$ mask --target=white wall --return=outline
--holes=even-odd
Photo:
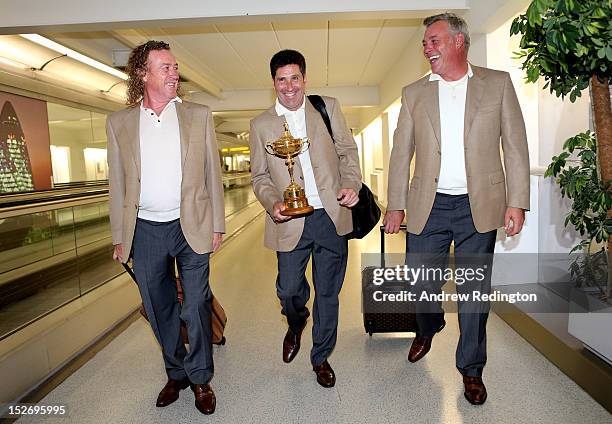
[[[487,59],[486,63],[489,68],[501,70],[509,72],[513,84],[519,101],[525,122],[529,147],[530,161],[532,166],[539,164],[539,121],[541,121],[538,115],[538,97],[541,91],[537,84],[530,83],[526,83],[525,78],[525,73],[521,68],[522,64],[519,60],[513,59],[514,53],[519,49],[520,37],[516,36],[510,38],[510,28],[513,17],[512,17],[495,30],[486,35],[487,53]]]
[[[543,90],[544,80],[535,83],[526,83],[520,61],[512,59],[513,53],[519,49],[520,36],[510,37],[509,33],[512,17],[486,36],[487,54],[487,66],[509,72],[516,91],[525,121],[529,146],[530,161],[532,172],[532,191],[536,190],[536,198],[532,195],[532,209],[527,214],[525,233],[511,243],[507,241],[498,241],[497,251],[556,253],[568,252],[578,240],[578,236],[573,230],[564,228],[565,216],[571,206],[567,199],[562,199],[557,184],[550,178],[543,178],[544,169],[550,164],[553,155],[559,154],[566,139],[589,128],[589,97],[587,92],[575,103],[570,103],[568,99],[562,101],[547,90]]]

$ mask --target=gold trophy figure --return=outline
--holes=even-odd
[[[286,208],[279,213],[285,216],[297,216],[306,214],[311,212],[315,209],[308,204],[304,189],[300,185],[295,182],[293,173],[294,157],[307,150],[309,146],[308,138],[298,139],[292,137],[289,130],[287,122],[284,122],[284,133],[278,140],[265,144],[266,151],[270,154],[284,159],[287,166],[290,177],[290,183],[284,192],[284,204]]]

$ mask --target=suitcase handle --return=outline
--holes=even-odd
[[[129,265],[125,263],[122,263],[123,266],[126,271],[134,281],[135,283],[136,281],[136,277],[133,271]]]
[[[380,248],[381,254],[381,268],[385,268],[385,227],[386,226],[382,225],[380,226],[380,230],[381,250]],[[401,224],[399,228],[400,230],[407,231],[407,227],[406,224]]]

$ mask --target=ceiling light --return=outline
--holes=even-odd
[[[116,69],[77,52],[73,50],[37,34],[20,34],[21,37],[62,54],[66,55],[71,58],[117,77],[123,80],[127,80],[128,78],[127,74]]]

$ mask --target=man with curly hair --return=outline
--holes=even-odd
[[[110,194],[110,217],[114,251],[113,258],[124,263],[131,257],[143,303],[155,335],[161,346],[168,380],[158,396],[156,406],[166,407],[178,399],[180,390],[191,387],[195,395],[195,406],[203,414],[213,414],[217,401],[210,385],[213,374],[211,311],[212,296],[209,285],[209,255],[220,247],[224,230],[224,200],[219,156],[211,111],[207,106],[182,101],[178,96],[179,82],[178,64],[167,43],[156,41],[149,41],[133,49],[128,62],[128,108],[112,114],[107,118],[107,127]],[[184,294],[182,308],[178,303],[173,271],[176,260]],[[186,323],[189,342],[188,352],[180,335],[180,320]]]

